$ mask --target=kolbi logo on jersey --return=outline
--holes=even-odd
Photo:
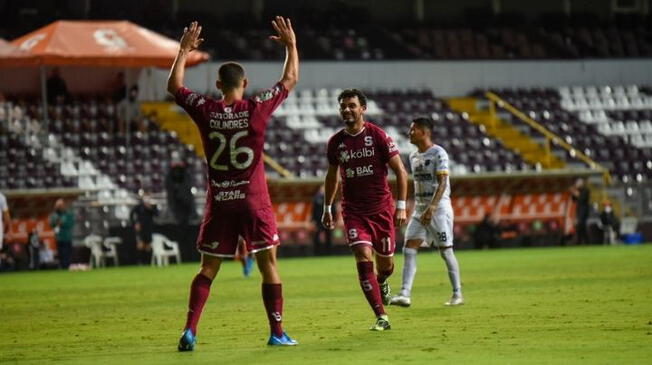
[[[351,160],[368,157],[373,157],[375,154],[375,148],[363,148],[355,150],[340,151],[340,160],[342,163],[346,163]]]
[[[195,93],[189,93],[186,99],[186,104],[192,106],[194,103],[199,97],[199,95]]]
[[[393,141],[394,140],[390,140],[388,144],[388,149],[390,154],[391,153],[399,150]]]

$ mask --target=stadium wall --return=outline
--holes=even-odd
[[[311,89],[355,87],[375,89],[380,88],[431,88],[438,96],[461,96],[478,87],[555,87],[563,85],[626,84],[652,84],[652,61],[648,59],[636,59],[632,60],[597,60],[575,61],[567,60],[539,61],[398,61],[352,62],[314,61],[303,62],[301,66],[301,79],[298,87]],[[279,62],[243,62],[249,76],[251,89],[259,89],[269,87],[280,78],[282,63],[281,59]],[[219,62],[210,62],[187,70],[186,77],[187,85],[198,91],[215,91],[214,82]],[[166,97],[165,86],[168,70],[156,70],[141,73],[141,97],[145,100],[160,100]]]

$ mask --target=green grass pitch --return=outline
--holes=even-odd
[[[449,284],[443,261],[433,252],[421,252],[411,308],[388,307],[393,330],[376,334],[368,330],[374,318],[359,288],[352,257],[307,258],[280,259],[280,269],[284,282],[286,331],[301,343],[296,348],[270,348],[265,345],[268,329],[261,300],[258,275],[248,279],[242,277],[239,263],[225,263],[212,291],[199,327],[198,345],[193,353],[177,353],[176,346],[184,322],[189,284],[197,268],[197,263],[162,268],[138,267],[111,268],[86,272],[52,272],[0,274],[0,363],[155,364],[208,363],[235,364],[423,364],[442,363],[465,364],[635,364],[652,363],[652,244],[638,246],[519,249],[458,253],[467,305],[451,308],[442,305],[449,295]],[[395,273],[390,281],[395,292],[400,288],[402,256],[398,255]]]

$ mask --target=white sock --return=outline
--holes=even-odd
[[[402,278],[402,289],[400,294],[403,296],[410,297],[414,279],[417,269],[417,264],[416,260],[417,250],[412,248],[404,247],[403,251],[404,255],[404,264]]]
[[[454,253],[452,247],[450,248],[442,249],[440,252],[441,257],[443,258],[447,266],[448,272],[449,277],[454,294],[458,294],[461,295],[461,283],[459,267],[458,262]]]

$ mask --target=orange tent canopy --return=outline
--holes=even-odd
[[[13,45],[26,52],[38,58],[40,64],[55,66],[98,66],[121,67],[170,67],[178,52],[179,42],[127,21],[57,21],[12,41]],[[190,54],[186,63],[190,66],[208,60],[208,53],[195,51]]]
[[[0,38],[0,67],[15,67],[34,66],[38,64],[37,58],[27,52],[20,50],[19,48]]]

